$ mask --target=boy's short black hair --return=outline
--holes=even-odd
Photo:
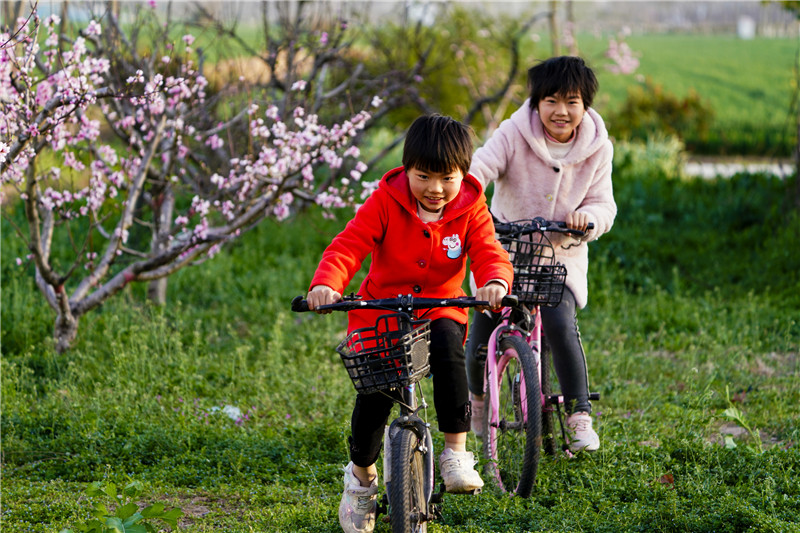
[[[419,117],[413,122],[406,135],[403,151],[402,162],[405,169],[416,169],[439,173],[447,173],[458,169],[466,176],[470,167],[473,153],[472,130],[464,124],[450,117],[437,114],[432,114]]]
[[[528,70],[528,84],[530,91],[530,106],[536,110],[540,101],[545,98],[554,95],[568,96],[575,93],[579,93],[584,103],[585,109],[590,107],[598,88],[598,81],[592,69],[588,67],[583,59],[575,56],[560,56],[543,61]]]

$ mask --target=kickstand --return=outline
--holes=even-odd
[[[439,491],[432,494],[430,499],[430,503],[437,504],[441,503],[443,500],[443,495],[446,491],[446,487],[442,482],[439,487]]]

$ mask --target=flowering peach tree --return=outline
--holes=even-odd
[[[164,32],[151,42],[148,55],[125,34],[111,10],[85,25],[73,39],[60,33],[57,14],[41,20],[35,9],[0,35],[0,177],[4,203],[21,202],[27,227],[4,216],[27,245],[28,255],[15,260],[21,265],[32,264],[37,286],[56,314],[54,335],[57,351],[65,351],[76,337],[79,318],[130,284],[163,279],[182,268],[213,256],[225,244],[267,217],[285,219],[299,202],[315,202],[326,208],[355,204],[359,199],[355,186],[367,168],[356,142],[384,101],[377,95],[350,102],[351,115],[332,124],[304,106],[306,96],[322,89],[313,69],[305,78],[285,79],[280,100],[240,98],[243,93],[212,92],[200,66],[202,59],[190,33],[171,41],[167,24],[153,24]],[[321,48],[336,46],[327,33],[313,41]],[[156,14],[143,14],[157,23]]]

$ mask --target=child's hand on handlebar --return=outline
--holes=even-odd
[[[491,281],[484,286],[476,291],[475,298],[476,300],[487,301],[490,303],[490,309],[497,312],[502,306],[502,298],[509,293],[503,284],[495,281]],[[486,307],[477,307],[478,311],[483,311],[487,309]]]
[[[340,301],[342,297],[341,294],[329,287],[324,285],[315,285],[309,292],[306,298],[310,310],[316,310],[319,306],[331,304]],[[332,312],[331,310],[317,310],[317,314],[328,314]]]
[[[566,214],[565,221],[567,228],[584,232],[588,231],[589,219],[589,215],[586,213],[576,211]]]

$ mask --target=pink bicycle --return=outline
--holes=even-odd
[[[515,275],[512,291],[520,303],[504,309],[487,345],[479,348],[479,358],[485,356],[484,387],[486,407],[483,422],[483,452],[489,474],[501,489],[525,497],[529,496],[535,483],[542,445],[547,453],[555,454],[556,449],[552,413],[557,410],[563,438],[566,442],[561,406],[564,396],[551,393],[550,354],[542,336],[540,306],[556,306],[560,303],[566,278],[566,268],[555,261],[554,249],[545,232],[566,233],[581,236],[583,232],[567,228],[565,223],[536,219],[507,223],[495,222],[498,238],[509,253]],[[592,392],[589,399],[598,400],[600,395]]]

